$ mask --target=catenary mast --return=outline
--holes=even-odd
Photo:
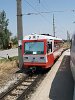
[[[54,17],[54,13],[53,15],[53,36],[55,36],[55,26]]]
[[[18,52],[19,62],[19,66],[21,69],[23,64],[22,51],[22,44],[23,36],[23,32],[22,19],[22,0],[16,0],[17,2],[17,30],[18,44]]]

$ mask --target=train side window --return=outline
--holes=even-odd
[[[61,41],[57,42],[54,42],[54,51],[61,48],[63,46],[63,42],[59,42]]]

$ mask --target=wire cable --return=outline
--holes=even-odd
[[[49,13],[62,13],[67,11],[63,11],[63,10],[62,11],[38,12],[37,13],[33,12],[32,13],[26,13],[22,15],[32,15],[33,13],[34,15],[39,15],[39,14],[46,14],[46,13],[49,14]],[[75,12],[75,10],[70,10],[71,12]],[[68,11],[67,12],[68,12]]]
[[[28,13],[27,15],[35,14],[35,15],[39,14],[43,19],[49,23],[49,21],[44,17],[46,16],[44,16],[37,10],[26,0],[25,1],[31,8],[37,12],[38,13]],[[27,14],[22,14],[25,15]]]

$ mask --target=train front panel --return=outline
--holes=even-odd
[[[23,40],[23,45],[22,49],[23,55],[23,66],[26,68],[35,67],[39,68],[37,67],[46,68],[47,62],[48,62],[47,57],[47,52],[46,54],[47,48],[47,40],[45,39],[41,39],[43,40]]]

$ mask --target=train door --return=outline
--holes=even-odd
[[[51,67],[52,66],[54,62],[53,49],[53,40],[49,40],[47,43],[47,62],[48,60],[47,64],[47,68]]]
[[[49,40],[47,43],[47,53],[52,53],[53,51],[53,40]]]

